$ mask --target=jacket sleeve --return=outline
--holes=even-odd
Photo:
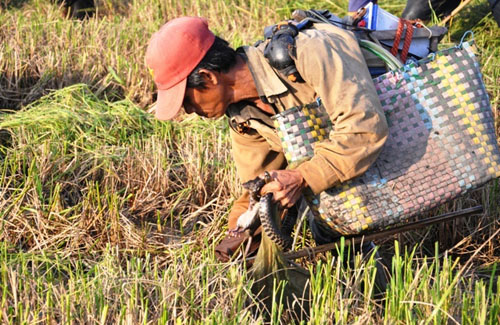
[[[298,167],[310,188],[317,194],[341,182],[346,181],[363,173],[376,159],[388,135],[388,127],[377,94],[367,67],[355,37],[349,32],[342,31],[338,35],[332,32],[329,37],[312,37],[300,40],[297,44],[297,57],[296,66],[304,81],[315,89],[330,117],[333,127],[328,139],[316,144],[313,157]]]
[[[239,178],[242,183],[255,178],[266,171],[282,169],[286,168],[286,161],[283,153],[271,150],[270,145],[260,134],[253,130],[248,133],[241,134],[230,128],[230,133],[232,145],[232,154]],[[228,223],[229,229],[233,229],[236,225],[237,218],[248,209],[249,200],[248,193],[245,191],[241,197],[235,202],[229,214],[229,221]]]

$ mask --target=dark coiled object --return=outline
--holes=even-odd
[[[250,197],[250,210],[259,201],[259,220],[265,234],[282,250],[287,250],[291,248],[292,242],[292,238],[289,236],[296,220],[296,214],[292,213],[288,214],[283,223],[286,227],[286,231],[284,233],[277,223],[278,216],[274,214],[275,209],[272,202],[273,194],[271,193],[261,196],[260,192],[263,186],[272,180],[270,174],[266,172],[263,178],[258,177],[243,184],[243,187],[249,191]]]

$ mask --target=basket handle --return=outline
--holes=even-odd
[[[378,57],[385,62],[389,70],[396,70],[402,68],[403,64],[393,55],[388,51],[381,46],[373,42],[366,40],[359,40],[359,44],[361,48],[365,49]]]

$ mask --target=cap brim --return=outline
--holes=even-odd
[[[178,114],[181,109],[186,89],[187,79],[185,79],[180,82],[174,86],[168,89],[164,90],[159,89],[156,103],[154,107],[155,113],[155,117],[160,120],[169,120],[173,118]]]

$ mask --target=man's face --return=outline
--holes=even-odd
[[[185,112],[189,114],[194,113],[207,118],[218,118],[224,115],[227,105],[224,99],[224,88],[219,84],[214,85],[210,85],[206,88],[202,89],[192,88],[186,88],[186,90],[183,105]]]

